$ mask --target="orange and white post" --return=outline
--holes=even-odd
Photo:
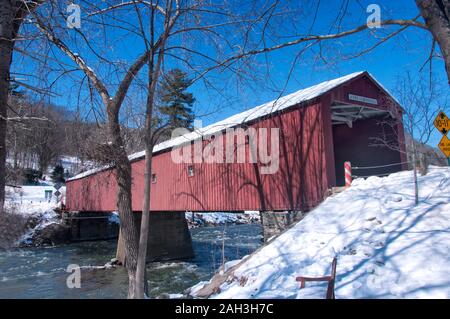
[[[352,177],[351,162],[347,161],[344,163],[345,179],[345,186],[347,187],[351,186],[352,181]]]

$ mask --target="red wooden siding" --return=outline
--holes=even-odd
[[[297,109],[255,123],[250,127],[259,128],[280,128],[280,148],[279,171],[274,174],[260,174],[261,164],[243,163],[226,163],[222,164],[212,163],[177,164],[172,161],[170,152],[164,152],[153,157],[153,172],[157,177],[157,182],[151,184],[151,211],[223,211],[299,209],[315,205],[320,202],[327,188],[326,166],[323,133],[323,124],[320,103]],[[116,208],[115,197],[116,187],[113,171],[105,171],[94,175],[67,183],[67,207],[72,210],[110,211]],[[144,160],[140,160],[132,163],[133,195],[133,210],[139,211],[142,205]],[[194,176],[189,177],[187,171],[189,165],[194,165]],[[226,146],[225,134],[217,138],[222,138],[224,146]],[[246,149],[247,157],[249,152],[247,144]]]

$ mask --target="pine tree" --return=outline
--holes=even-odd
[[[168,122],[167,129],[173,129],[182,127],[191,130],[193,129],[193,121],[195,117],[191,107],[195,101],[193,94],[186,92],[187,88],[191,85],[192,81],[188,78],[186,73],[179,69],[173,69],[168,72],[161,85],[161,97],[162,105],[159,109],[160,113]]]
[[[62,165],[56,164],[52,172],[52,176],[51,176],[53,181],[56,182],[65,183],[64,173],[64,169]]]

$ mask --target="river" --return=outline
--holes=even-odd
[[[82,266],[102,266],[115,256],[116,240],[104,241],[84,242],[54,247],[47,247],[16,249],[5,252],[0,251],[0,298],[126,298],[128,277],[123,267],[108,269],[95,269],[83,270],[81,274],[81,287],[69,289],[65,283],[69,274],[66,270],[69,264],[76,264]],[[245,224],[210,227],[204,227],[191,229],[195,258],[180,262],[156,262],[148,265],[148,275],[150,291],[150,297],[155,297],[165,293],[180,293],[200,281],[209,280],[222,263],[222,237],[225,244],[224,254],[227,261],[241,258],[257,249],[262,243],[262,229],[260,224]]]

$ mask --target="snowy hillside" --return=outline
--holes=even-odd
[[[65,172],[69,174],[69,176],[72,176],[77,174],[83,171],[91,169],[98,166],[98,164],[94,163],[95,162],[84,160],[86,161],[81,161],[79,158],[71,156],[61,156],[59,160],[59,164],[61,164],[64,168]]]
[[[419,177],[420,189],[420,204],[414,207],[412,172],[400,172],[384,178],[373,177],[355,180],[349,189],[327,200],[295,226],[243,262],[213,298],[325,298],[326,283],[307,283],[306,289],[299,289],[295,276],[320,276],[329,274],[332,257],[337,256],[336,298],[450,298],[450,168],[432,168],[427,176]]]
[[[52,210],[59,205],[55,196],[56,189],[51,185],[46,185],[44,186],[36,186],[6,187],[6,200],[5,204],[6,208],[10,208],[19,213],[24,214],[30,214]],[[61,192],[61,196],[64,200],[65,192],[65,187],[61,187],[59,191]],[[45,191],[51,191],[52,194],[51,198],[45,198]]]
[[[32,186],[10,187],[6,187],[6,196],[5,207],[7,212],[18,214],[27,219],[33,226],[24,234],[20,240],[21,243],[28,243],[35,232],[40,230],[54,223],[59,223],[60,219],[55,210],[60,204],[54,194],[56,190],[53,186],[49,185],[45,186]],[[59,191],[63,194],[58,198],[64,200],[65,192],[65,187],[61,187]],[[52,191],[52,197],[45,199],[45,191]]]

